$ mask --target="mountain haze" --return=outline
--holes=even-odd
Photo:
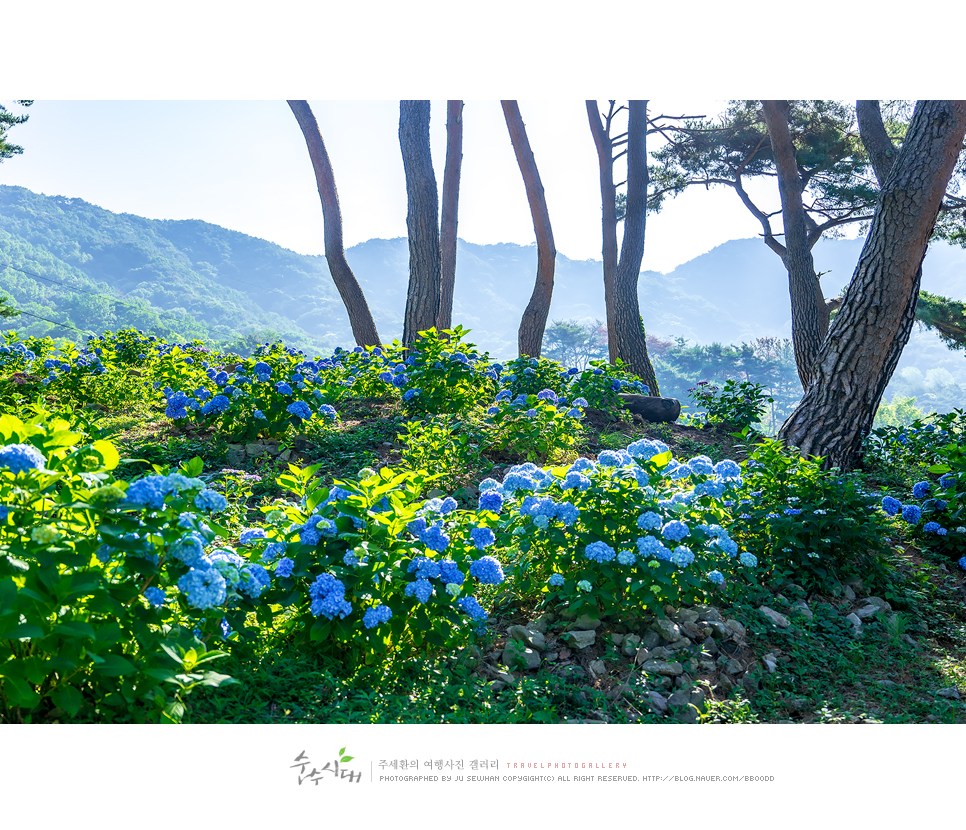
[[[31,335],[65,336],[71,333],[35,318],[44,317],[94,331],[132,326],[176,338],[208,337],[220,345],[241,349],[275,335],[314,354],[353,344],[347,316],[323,256],[301,255],[276,244],[198,220],[156,220],[108,211],[76,198],[40,195],[20,187],[0,186],[0,289],[13,296],[16,305],[29,314],[5,325]],[[647,333],[702,343],[736,343],[766,336],[790,337],[790,310],[786,274],[778,257],[757,238],[728,241],[665,274],[642,271],[638,290]],[[459,240],[453,321],[472,330],[469,340],[499,359],[516,354],[516,330],[534,284],[537,247],[508,244],[480,245]],[[405,238],[370,240],[347,250],[347,257],[366,295],[383,341],[401,337],[408,280],[408,246]],[[550,320],[594,321],[605,317],[601,262],[594,260],[572,260],[558,253]],[[966,388],[966,359],[961,352],[949,352],[933,333],[915,331],[897,370],[917,365],[922,374],[941,369]],[[966,267],[966,251],[942,243],[932,245],[924,264],[923,287],[931,292],[962,299]],[[813,251],[827,297],[835,296],[850,278],[864,240],[821,240]],[[37,274],[31,277],[6,265]]]

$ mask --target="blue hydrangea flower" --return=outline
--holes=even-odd
[[[666,523],[662,530],[662,534],[664,538],[679,542],[690,535],[690,530],[684,522],[677,520]]]
[[[627,447],[627,451],[636,459],[642,460],[646,461],[655,456],[668,452],[669,448],[663,442],[645,438],[634,442]]]
[[[570,502],[562,502],[556,505],[555,517],[565,526],[569,526],[575,523],[579,517],[580,513],[579,509]]]
[[[457,501],[453,497],[449,496],[443,499],[438,509],[439,515],[446,515],[457,509],[458,505]]]
[[[545,389],[539,392],[538,392],[536,397],[540,400],[544,400],[556,404],[558,400],[556,393],[550,389]]]
[[[617,560],[620,564],[625,566],[634,564],[636,561],[636,556],[631,550],[622,550],[617,555]]]
[[[331,405],[323,404],[318,407],[318,413],[324,418],[331,420],[335,420],[337,416],[336,410]]]
[[[560,485],[562,490],[576,489],[583,491],[588,489],[592,483],[588,477],[577,471],[568,472],[564,480]]]
[[[345,585],[332,574],[324,573],[319,575],[309,589],[309,593],[311,598],[310,611],[314,616],[324,616],[332,619],[338,616],[344,619],[352,610],[351,606],[345,599]]]
[[[722,478],[739,478],[741,472],[740,467],[735,461],[728,459],[724,459],[714,466],[714,472]]]
[[[616,553],[613,548],[604,542],[600,541],[596,541],[588,545],[585,549],[584,554],[587,559],[601,563],[615,559]]]
[[[253,599],[258,597],[261,593],[270,583],[270,578],[265,568],[258,564],[252,563],[243,568],[241,574],[242,578],[239,587],[242,593]]]
[[[695,558],[694,553],[686,546],[681,545],[675,548],[671,555],[671,561],[679,567],[684,568],[691,564]]]
[[[408,583],[405,588],[404,592],[406,596],[415,596],[420,603],[425,604],[430,599],[434,592],[432,584],[426,579],[417,579],[416,581]]]
[[[145,505],[153,509],[160,509],[164,507],[164,500],[165,492],[163,488],[163,476],[151,475],[133,482],[129,485],[124,501],[133,504]]]
[[[576,407],[588,407],[589,405],[588,401],[584,397],[579,397],[574,399],[572,403]]]
[[[290,577],[293,571],[295,561],[288,557],[282,557],[277,563],[274,570],[275,577],[285,578]]]
[[[637,524],[639,528],[646,531],[656,529],[662,527],[663,521],[660,515],[652,511],[648,511],[637,518]]]
[[[786,508],[783,512],[785,516],[791,516],[798,515],[802,513],[801,509],[790,508]]]
[[[902,519],[909,524],[914,525],[918,524],[921,519],[921,509],[915,505],[907,505],[902,510]]]
[[[410,563],[407,570],[408,573],[416,572],[416,580],[438,578],[441,574],[441,567],[439,563],[428,557],[420,556],[414,558]]]
[[[469,570],[470,574],[480,582],[484,584],[499,584],[503,582],[505,578],[501,564],[493,556],[485,556],[472,563]]]
[[[156,608],[162,606],[167,600],[164,589],[153,586],[148,588],[144,592],[144,596],[151,606]]]
[[[420,389],[416,388],[411,388],[406,391],[403,395],[403,400],[407,401],[407,402],[420,395]]]
[[[597,461],[598,465],[606,467],[613,466],[618,466],[620,460],[618,455],[616,452],[609,450],[603,450],[598,455]]]
[[[942,528],[937,522],[931,521],[923,525],[923,532],[927,534],[936,533]]]
[[[382,604],[378,604],[366,610],[363,617],[363,624],[368,630],[380,624],[388,621],[392,616],[392,610],[387,606]]]
[[[230,399],[224,395],[218,394],[204,404],[199,411],[203,414],[220,413],[227,411],[231,404]]]
[[[252,544],[260,540],[264,540],[268,538],[265,530],[261,528],[251,528],[241,532],[239,539],[241,545],[247,545]]]
[[[293,394],[293,390],[289,384],[283,381],[279,381],[281,382],[276,383],[274,387],[277,392],[284,395],[289,395]]]
[[[169,555],[190,567],[198,567],[204,560],[203,546],[204,540],[196,531],[185,535],[169,548]]]
[[[225,496],[211,489],[204,489],[194,498],[194,504],[197,509],[215,513],[219,512],[227,508],[227,500]]]
[[[529,490],[537,490],[537,482],[531,477],[521,473],[508,473],[504,479],[502,486],[505,491],[512,492],[522,489]]]
[[[921,499],[925,498],[929,494],[931,487],[930,481],[921,481],[913,485],[912,493],[914,498]]]
[[[263,552],[262,557],[262,561],[269,563],[273,561],[280,555],[285,553],[287,546],[285,542],[273,541],[268,544]]]
[[[690,459],[686,464],[692,473],[700,475],[714,475],[714,467],[710,458],[704,455],[699,455]]]
[[[742,565],[746,567],[756,567],[758,563],[757,559],[754,554],[747,552],[742,552],[739,557],[739,560]]]
[[[720,571],[716,570],[711,570],[707,575],[707,579],[711,582],[716,585],[720,585],[724,583],[724,576]]]
[[[444,584],[462,585],[465,580],[465,576],[453,560],[444,560],[439,563],[440,573],[440,578]]]
[[[939,479],[939,483],[942,488],[946,489],[954,487],[956,483],[956,477],[951,473],[946,473]]]
[[[558,587],[564,584],[565,580],[562,574],[558,573],[553,573],[548,580],[548,585]]]
[[[475,547],[480,550],[482,550],[494,544],[496,540],[493,530],[487,527],[475,527],[470,531],[470,535]]]
[[[309,406],[302,401],[294,401],[285,408],[287,412],[304,421],[311,420],[314,414]]]
[[[187,603],[198,610],[206,610],[221,605],[227,597],[227,584],[225,579],[219,571],[213,567],[197,568],[193,567],[178,580],[178,588],[186,595]]]
[[[484,620],[487,618],[487,614],[476,598],[471,596],[462,598],[457,602],[457,607],[473,619]]]
[[[446,550],[450,541],[450,537],[443,531],[442,524],[435,523],[428,527],[420,537],[420,541],[425,545],[431,549],[438,552],[442,552]]]
[[[479,509],[492,511],[499,514],[502,510],[504,499],[501,494],[492,490],[488,490],[481,493],[479,500]]]
[[[652,536],[645,536],[637,539],[636,543],[641,556],[650,558],[654,558],[661,561],[670,561],[671,553],[669,549],[658,539]]]

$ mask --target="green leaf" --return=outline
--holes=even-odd
[[[183,473],[188,477],[198,477],[202,473],[204,466],[203,460],[200,457],[196,456],[189,461],[184,462],[181,466]]]
[[[352,761],[354,758],[354,756],[344,756],[340,758],[340,762],[346,763]]]
[[[72,638],[95,639],[96,635],[95,629],[88,623],[77,621],[58,622],[52,629],[51,634],[58,637]]]
[[[62,686],[54,690],[51,695],[53,702],[72,717],[77,715],[84,702],[83,697],[80,691],[74,687],[70,686]]]
[[[27,623],[17,625],[12,628],[0,633],[0,640],[41,639],[44,637],[44,632],[39,626]]]
[[[198,685],[216,687],[227,685],[237,684],[239,681],[228,675],[222,674],[212,671],[205,671]]]
[[[136,667],[127,659],[121,656],[112,654],[103,655],[103,660],[95,667],[95,671],[106,676],[120,676],[133,673],[137,671]]]
[[[91,445],[91,449],[98,453],[102,459],[105,470],[112,470],[116,468],[120,462],[120,456],[117,450],[111,442],[103,440],[97,440]]]

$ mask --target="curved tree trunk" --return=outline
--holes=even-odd
[[[879,102],[875,100],[857,100],[856,105],[856,114],[861,140],[869,156],[877,180],[880,186],[885,182],[897,156],[898,151],[889,137],[883,124]]]
[[[641,323],[638,292],[638,284],[644,249],[647,202],[648,174],[646,148],[647,120],[647,100],[629,101],[627,157],[627,198],[623,238],[614,280],[613,295],[614,325],[616,353],[611,353],[612,360],[618,358],[649,387],[650,395],[660,396],[657,379],[648,355],[645,335]]]
[[[616,333],[614,329],[614,283],[618,261],[616,195],[616,189],[613,178],[613,147],[609,134],[609,119],[606,128],[601,119],[596,100],[587,100],[586,105],[590,127],[597,151],[599,164],[599,176],[602,205],[602,251],[604,288],[609,354],[613,358],[617,353]]]
[[[781,428],[779,436],[804,454],[825,456],[825,465],[851,469],[912,328],[923,259],[946,188],[958,158],[966,130],[966,101],[924,101],[917,104],[904,144],[881,191],[874,218],[853,278],[813,369],[813,378],[800,404]]]
[[[526,132],[517,102],[506,100],[501,102],[512,144],[525,185],[537,242],[538,256],[537,273],[533,293],[521,319],[518,335],[518,349],[521,356],[540,357],[543,338],[552,297],[556,252],[544,190]]]
[[[418,333],[435,327],[440,307],[440,236],[438,191],[431,158],[429,137],[430,101],[400,101],[399,138],[405,172],[408,204],[407,225],[410,256],[410,275],[404,321],[403,345],[407,347],[416,341]]]
[[[779,183],[785,239],[785,252],[782,258],[788,273],[791,304],[792,335],[798,372],[803,388],[808,388],[813,366],[829,326],[829,311],[815,270],[808,237],[806,218],[802,197],[803,185],[788,124],[789,105],[787,101],[762,101],[763,112],[771,143]]]
[[[331,164],[315,117],[306,101],[289,100],[288,103],[301,128],[314,170],[323,210],[325,256],[331,275],[348,313],[350,324],[356,344],[360,346],[380,344],[380,339],[364,294],[345,258],[341,212]]]
[[[452,328],[452,311],[455,283],[457,248],[458,203],[462,152],[462,117],[463,101],[451,100],[447,102],[447,145],[442,192],[440,240],[441,279],[440,284],[440,308],[436,326],[438,332]]]

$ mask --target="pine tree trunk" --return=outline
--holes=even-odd
[[[298,122],[304,136],[314,171],[323,209],[325,257],[333,280],[346,308],[355,342],[360,346],[380,344],[380,339],[364,294],[345,258],[341,212],[331,164],[315,117],[306,101],[290,100],[289,104]]]
[[[828,329],[830,314],[815,270],[808,237],[805,212],[802,197],[803,185],[788,124],[789,106],[788,101],[762,101],[763,112],[771,143],[779,184],[785,240],[784,264],[788,273],[791,304],[792,335],[798,372],[803,388],[808,388],[812,369]]]
[[[800,404],[781,428],[779,437],[805,455],[824,456],[826,467],[852,468],[912,328],[923,259],[946,188],[958,158],[966,130],[966,101],[926,101],[918,103],[900,152],[881,192],[872,224],[851,283],[814,366],[812,380]]]
[[[440,246],[441,270],[440,299],[440,310],[436,325],[438,332],[452,328],[452,311],[455,283],[457,248],[458,203],[462,154],[462,117],[463,101],[451,100],[447,104],[447,145],[442,192]]]
[[[638,284],[644,249],[647,202],[648,175],[646,147],[647,121],[647,100],[629,101],[627,157],[627,199],[622,246],[614,280],[613,301],[616,354],[611,352],[612,361],[619,359],[648,386],[651,395],[660,396],[657,379],[648,354],[645,335],[641,323],[638,292]]]
[[[617,353],[617,338],[614,326],[615,313],[614,302],[614,284],[618,261],[616,195],[616,189],[613,178],[613,168],[612,143],[601,119],[596,100],[587,100],[586,105],[590,127],[598,154],[600,187],[602,204],[602,246],[603,274],[609,355],[613,358]]]
[[[407,226],[410,256],[410,276],[404,320],[403,345],[408,347],[417,340],[418,333],[434,327],[439,315],[441,274],[439,208],[438,192],[431,158],[429,137],[430,101],[400,101],[399,139],[402,153],[408,201]]]
[[[521,319],[518,335],[518,349],[521,356],[540,357],[543,338],[552,297],[556,252],[544,190],[526,132],[517,102],[505,100],[501,102],[512,144],[525,185],[537,242],[538,256],[537,273],[533,293]]]
[[[856,105],[856,114],[861,139],[872,164],[875,175],[880,186],[884,183],[893,165],[898,151],[886,132],[882,119],[878,100],[857,100]]]

